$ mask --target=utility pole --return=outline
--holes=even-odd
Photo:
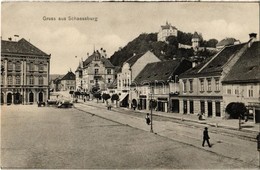
[[[151,86],[151,90],[150,97],[151,95],[150,102],[151,116],[151,127],[150,132],[153,133],[153,115],[152,117],[153,113],[152,115],[153,105],[153,94],[154,88],[155,87]]]

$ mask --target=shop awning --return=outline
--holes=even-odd
[[[119,102],[120,100],[120,102],[125,99],[128,95],[128,93],[123,93],[119,96],[120,98]]]

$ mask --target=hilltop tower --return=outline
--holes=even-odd
[[[194,32],[193,36],[192,37],[192,48],[195,50],[193,51],[197,51],[199,49],[199,45],[200,37],[197,32]]]

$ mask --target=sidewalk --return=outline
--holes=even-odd
[[[198,120],[198,116],[195,114],[188,114],[172,113],[162,112],[154,111],[154,109],[152,113],[157,116],[161,116],[175,119],[184,121],[188,121],[200,124],[204,124],[209,126],[225,128],[236,130],[238,130],[238,120],[236,119],[225,119],[217,117],[213,118],[206,118],[206,120]],[[241,131],[255,132],[260,132],[260,125],[256,124],[253,122],[247,121],[249,122],[244,122],[242,119],[241,123],[242,121],[241,127],[242,127]],[[64,97],[70,98],[69,92],[65,91],[64,92],[60,92],[62,93]],[[146,113],[150,113],[150,110],[134,110],[137,112]],[[90,102],[93,104],[97,104],[97,102],[95,101],[97,100],[91,100],[86,102]],[[132,110],[128,108],[119,107],[115,109],[117,109]],[[106,103],[102,103],[102,101],[101,100],[98,104],[98,105],[104,105],[105,108]],[[77,99],[81,102],[83,102],[83,100],[81,99]]]
[[[206,120],[198,120],[198,116],[194,114],[185,114],[173,113],[169,113],[163,112],[153,111],[153,114],[158,116],[162,116],[176,119],[184,121],[189,121],[201,124],[205,124],[210,126],[226,128],[238,130],[238,120],[236,119],[225,119],[217,117],[213,118],[206,118]],[[259,132],[259,127],[260,125],[256,124],[253,122],[244,122],[244,120],[241,120],[242,124],[241,125],[243,131],[248,131]],[[142,110],[136,110],[140,112],[145,112],[145,113],[149,112],[150,114],[150,111]]]

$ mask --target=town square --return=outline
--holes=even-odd
[[[259,2],[220,2],[216,3],[176,2],[107,2],[10,2],[6,1],[2,3],[1,38],[1,169],[242,169],[256,169],[260,167],[260,52],[259,29]]]

